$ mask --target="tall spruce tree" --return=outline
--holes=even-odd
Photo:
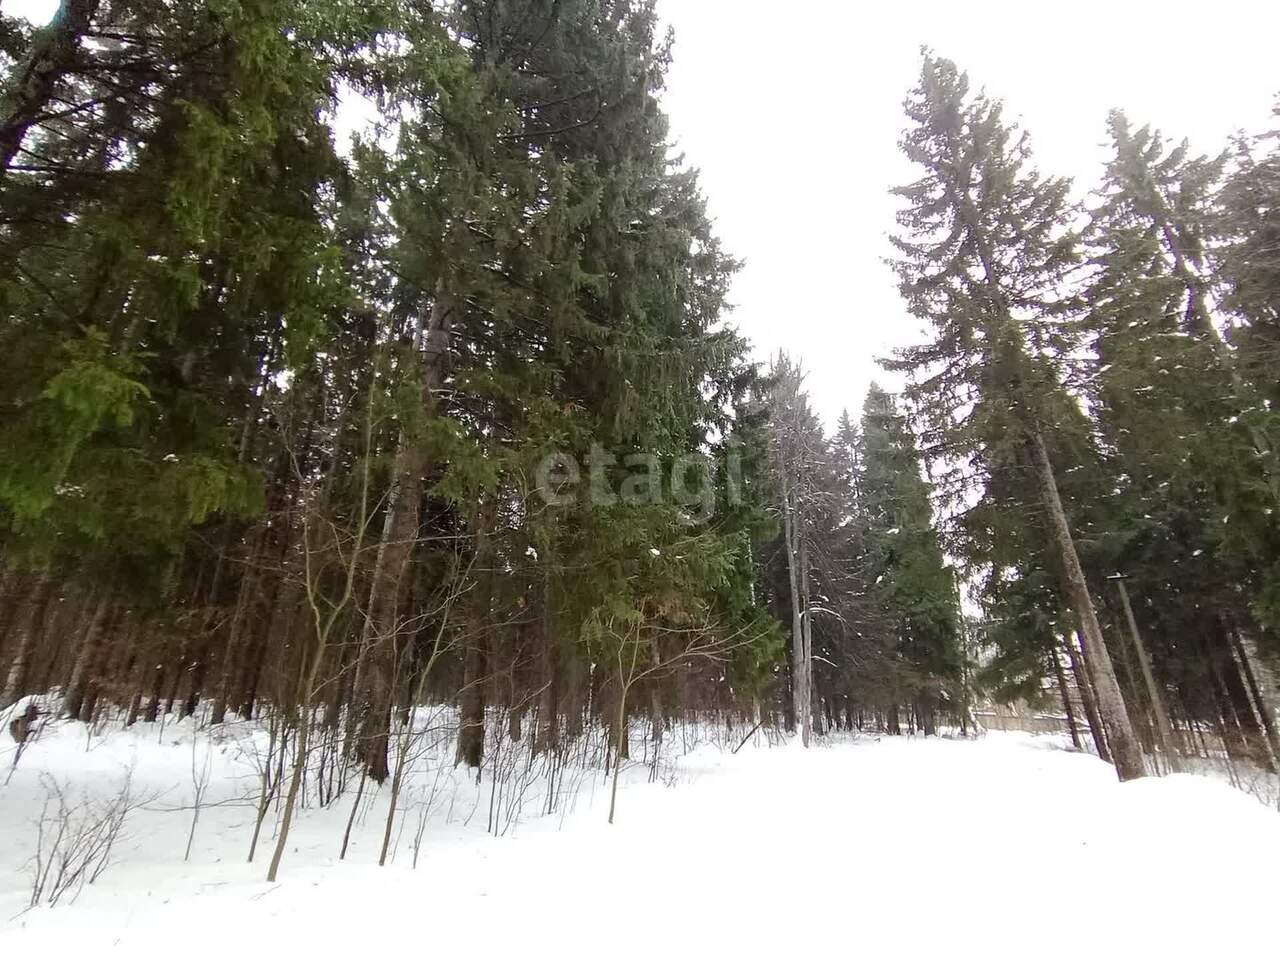
[[[1277,359],[1280,355],[1280,165],[1280,128],[1254,141],[1244,140],[1235,145],[1230,173],[1219,194],[1221,220],[1218,225],[1224,240],[1216,252],[1217,273],[1225,288],[1224,305],[1238,324],[1230,339],[1239,350],[1243,371],[1270,401],[1272,411],[1280,404],[1280,377],[1276,376]],[[1280,104],[1276,105],[1275,116],[1280,119]]]
[[[1220,241],[1215,250],[1216,277],[1224,289],[1222,303],[1232,323],[1230,339],[1242,379],[1250,390],[1237,390],[1240,418],[1252,428],[1251,441],[1266,455],[1264,461],[1273,498],[1280,473],[1280,333],[1280,129],[1252,141],[1242,141],[1235,146],[1231,171],[1218,195]],[[1273,655],[1280,645],[1280,560],[1274,542],[1254,545],[1253,552],[1260,558],[1269,552],[1265,575],[1253,591],[1253,609],[1268,628],[1266,640]],[[1269,503],[1273,517],[1280,512],[1280,507]],[[1280,118],[1280,105],[1274,113]]]
[[[506,713],[512,740],[533,713],[535,750],[556,750],[602,723],[625,750],[628,711],[669,719],[698,703],[729,709],[732,689],[760,698],[773,674],[779,632],[752,597],[753,543],[765,537],[759,428],[744,421],[755,376],[744,341],[722,322],[733,261],[720,250],[693,173],[671,158],[660,98],[669,53],[650,2],[483,2],[450,4],[220,3],[203,8],[108,1],[68,5],[45,31],[3,18],[0,56],[36,79],[6,89],[0,121],[13,152],[1,182],[0,284],[6,376],[0,390],[0,436],[11,451],[0,473],[5,699],[63,684],[68,709],[87,719],[121,703],[133,723],[211,702],[210,720],[267,713],[285,724],[300,789],[317,755],[332,773],[342,749],[394,793],[415,706],[426,697],[459,704],[458,760],[483,765],[494,711]],[[657,462],[653,496],[549,507],[534,479],[550,454],[589,463],[596,446],[616,458],[602,473],[606,495],[633,480],[631,456]],[[364,98],[377,134],[335,149],[340,89]],[[643,695],[591,667],[618,652],[647,656]],[[704,657],[673,676],[682,641],[696,635]],[[757,450],[741,467],[729,438]]]
[[[948,702],[956,715],[962,656],[959,643],[959,613],[952,571],[946,566],[935,524],[929,489],[908,423],[891,396],[873,383],[866,400],[862,422],[858,480],[864,586],[882,615],[887,634],[883,645],[893,653],[902,677],[893,685],[903,692],[902,702],[912,704],[924,734],[935,734],[938,709]]]
[[[1137,596],[1138,635],[1158,644],[1155,663],[1179,682],[1181,699],[1202,716],[1226,716],[1253,754],[1266,755],[1262,732],[1233,651],[1237,630],[1257,631],[1248,598],[1263,594],[1276,530],[1270,512],[1267,452],[1248,398],[1253,388],[1236,372],[1237,359],[1223,342],[1211,311],[1213,279],[1206,254],[1216,221],[1215,193],[1224,160],[1190,155],[1186,144],[1173,145],[1148,128],[1135,130],[1118,111],[1108,120],[1114,155],[1107,167],[1089,232],[1095,270],[1085,294],[1088,309],[1082,320],[1095,359],[1089,369],[1090,398],[1110,473],[1103,562],[1133,579],[1126,591]],[[1163,729],[1165,691],[1154,686],[1143,694]],[[1217,691],[1205,704],[1203,691]]]
[[[898,218],[904,233],[895,238],[902,292],[913,315],[932,324],[934,341],[902,351],[890,366],[913,376],[908,394],[926,424],[925,453],[958,464],[984,484],[987,498],[1008,473],[1033,477],[1048,529],[1054,563],[1089,650],[1102,710],[1112,735],[1117,772],[1122,780],[1144,775],[1141,747],[1134,735],[1058,481],[1067,447],[1060,433],[1071,425],[1076,402],[1063,388],[1062,364],[1073,346],[1062,321],[1073,304],[1061,294],[1076,255],[1067,181],[1043,178],[1030,167],[1029,138],[1004,122],[1001,105],[980,94],[971,96],[967,78],[951,63],[926,53],[919,85],[905,102],[910,125],[901,142],[908,159],[924,169],[922,179],[894,191],[907,205]]]
[[[781,564],[787,578],[785,591],[791,627],[791,713],[804,745],[809,747],[814,726],[813,665],[814,588],[815,554],[828,504],[827,489],[824,479],[827,457],[826,440],[803,386],[803,368],[784,354],[780,354],[769,371],[774,390],[770,399],[770,449],[771,471],[782,532]]]

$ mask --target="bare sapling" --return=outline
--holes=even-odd
[[[427,794],[426,799],[418,806],[416,826],[412,845],[413,855],[412,865],[416,870],[430,814],[439,790],[441,778],[448,768],[442,763],[437,765],[431,787]],[[456,793],[456,781],[453,786]]]
[[[213,759],[212,743],[207,744],[202,754],[199,748],[199,736],[193,736],[190,771],[192,786],[192,819],[184,855],[184,862],[189,861],[192,847],[198,824],[203,803],[212,775]]]
[[[280,780],[279,776],[274,775],[274,767],[279,747],[281,724],[277,711],[273,711],[268,724],[268,741],[266,755],[262,754],[255,749],[253,756],[259,772],[259,789],[256,816],[247,862],[252,863],[255,856],[262,826],[270,807],[272,801],[278,791]]]
[[[129,767],[117,792],[104,799],[96,799],[85,793],[78,801],[70,798],[68,788],[47,774],[41,776],[44,798],[40,812],[35,822],[36,848],[30,862],[31,880],[29,907],[44,905],[53,906],[65,899],[74,901],[87,885],[94,884],[112,863],[112,856],[130,813],[150,800],[133,792],[133,770]]]
[[[465,569],[458,571],[456,561],[453,575],[447,577],[440,598],[433,608],[415,618],[407,630],[400,631],[411,636],[417,633],[417,624],[435,619],[437,624],[429,655],[419,671],[415,685],[409,695],[408,714],[395,740],[395,764],[392,777],[388,810],[379,857],[379,866],[384,866],[387,860],[394,822],[405,775],[411,762],[411,753],[420,735],[415,726],[416,713],[425,693],[426,685],[439,658],[453,646],[447,639],[451,615],[458,599],[466,592],[471,568],[475,561],[474,551]],[[403,662],[404,656],[399,655],[396,662]]]
[[[368,456],[363,459],[359,474],[360,490],[349,543],[344,547],[334,525],[317,516],[317,477],[304,475],[296,456],[292,460],[307,502],[302,515],[303,591],[312,622],[298,657],[293,716],[295,731],[293,757],[277,838],[267,875],[268,882],[275,882],[285,850],[308,760],[311,727],[321,668],[336,629],[354,601],[370,512],[369,492],[372,468]],[[324,588],[331,579],[329,553],[322,541],[321,526],[330,531],[337,560],[339,585],[336,596],[329,596]],[[363,432],[366,453],[371,450],[375,423],[374,393],[371,389],[367,405]]]

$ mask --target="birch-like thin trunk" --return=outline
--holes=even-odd
[[[801,624],[804,641],[805,697],[805,705],[810,726],[808,732],[811,738],[813,734],[822,735],[824,728],[819,709],[819,701],[816,694],[813,664],[812,613],[810,571],[807,540],[801,535],[798,546],[799,564],[798,574],[800,585],[801,607]]]
[[[652,729],[652,739],[654,747],[654,767],[656,768],[664,733],[665,720],[659,684],[653,683],[651,687],[651,695],[650,706]],[[656,636],[651,640],[651,667],[656,674],[661,667],[661,658],[658,640]]]
[[[798,565],[799,561],[797,542],[799,538],[792,506],[789,502],[784,506],[784,528],[792,612],[793,667],[792,688],[792,699],[795,719],[800,728],[802,743],[807,748],[810,743],[812,719],[808,709],[809,685],[808,663]]]

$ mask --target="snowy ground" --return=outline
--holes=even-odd
[[[865,738],[812,749],[759,744],[736,754],[700,747],[650,784],[638,768],[621,791],[617,824],[606,825],[607,791],[602,783],[583,781],[571,812],[539,819],[527,814],[500,838],[485,834],[488,789],[441,780],[416,870],[409,836],[401,835],[394,864],[376,867],[386,801],[376,797],[358,820],[347,861],[336,860],[351,800],[304,812],[278,884],[263,881],[270,843],[252,866],[244,863],[254,811],[233,801],[251,788],[252,770],[234,736],[212,750],[209,794],[188,862],[182,861],[191,821],[192,757],[201,770],[209,740],[172,726],[160,743],[151,729],[87,741],[80,727],[67,726],[41,737],[0,792],[0,957],[63,956],[103,947],[136,955],[349,957],[373,949],[425,955],[457,950],[480,956],[786,956],[803,955],[997,957],[1272,955],[1280,815],[1223,783],[1188,775],[1121,785],[1097,758],[1063,751],[1055,739],[993,733],[978,741]],[[73,797],[111,795],[133,763],[133,793],[152,799],[131,815],[109,868],[74,901],[26,911],[37,820],[52,776]]]

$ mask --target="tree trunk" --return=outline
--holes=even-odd
[[[1073,746],[1076,750],[1082,749],[1079,733],[1076,727],[1076,720],[1065,675],[1056,649],[1050,652],[1050,658],[1059,690],[1067,720],[1071,739]]]
[[[373,571],[368,610],[361,642],[361,660],[357,669],[358,725],[355,752],[373,780],[380,784],[389,776],[388,753],[391,700],[394,687],[399,613],[404,578],[418,534],[423,463],[420,444],[402,431],[394,460],[383,531]],[[436,294],[423,338],[422,396],[425,409],[432,409],[436,392],[443,386],[445,360],[448,352],[450,308],[444,296]]]
[[[92,679],[92,672],[96,659],[110,605],[110,595],[104,592],[98,603],[94,614],[84,632],[67,688],[63,706],[66,716],[74,719],[80,716],[86,697],[86,691]]]
[[[1090,677],[1083,665],[1074,640],[1068,638],[1065,643],[1072,671],[1095,746],[1099,758],[1107,762],[1111,762],[1111,756],[1107,741],[1105,729],[1098,711]]]
[[[650,708],[652,731],[652,739],[655,749],[655,765],[663,741],[665,720],[665,716],[662,704],[661,690],[659,685],[656,681],[650,683],[651,694],[650,701]],[[650,642],[651,650],[651,665],[656,675],[662,664],[658,640],[655,636]]]
[[[468,640],[464,653],[464,667],[463,686],[459,693],[459,732],[456,761],[478,770],[483,763],[485,736],[486,647],[492,625],[493,568],[494,560],[490,528],[492,522],[491,507],[486,506],[481,512],[476,531],[476,569],[478,578],[474,614],[471,619],[475,632]]]
[[[801,621],[804,644],[804,665],[806,677],[805,699],[809,724],[809,737],[805,743],[815,735],[822,735],[824,731],[820,707],[820,698],[817,693],[813,654],[811,585],[810,578],[810,567],[807,541],[802,534],[799,538],[799,565],[798,572],[802,610]]]
[[[229,628],[221,665],[215,699],[211,710],[210,723],[215,725],[223,723],[229,702],[234,702],[239,684],[244,672],[243,655],[252,596],[257,584],[255,569],[258,558],[258,548],[255,544],[251,562],[242,575],[235,608]]]
[[[800,728],[802,742],[805,747],[810,746],[812,717],[809,707],[810,692],[809,653],[806,641],[805,616],[802,606],[800,559],[799,541],[803,540],[798,530],[792,506],[788,503],[784,508],[784,529],[791,600],[793,654],[792,705],[796,721]]]
[[[464,656],[463,686],[459,692],[459,732],[455,762],[464,763],[470,768],[477,769],[483,764],[485,729],[484,674],[484,657],[476,637],[467,646]]]
[[[616,716],[612,722],[615,727],[614,735],[615,754],[610,793],[610,803],[608,817],[608,822],[611,826],[615,819],[617,790],[622,762],[629,753],[629,748],[627,732],[627,687],[620,685]]]
[[[53,99],[58,83],[73,69],[82,38],[99,6],[99,0],[62,0],[56,13],[48,25],[36,33],[26,57],[14,70],[6,85],[0,115],[0,181],[5,177],[29,130],[38,121]]]
[[[0,709],[5,709],[14,703],[24,694],[31,665],[42,630],[49,599],[52,593],[51,579],[48,572],[41,572],[31,589],[29,596],[21,603],[21,611],[14,616],[12,633],[15,650],[0,697]]]
[[[1238,759],[1251,759],[1251,751],[1244,730],[1240,727],[1233,703],[1227,692],[1219,665],[1219,654],[1202,634],[1199,638],[1201,657],[1204,665],[1210,700],[1213,711],[1211,716],[1228,756]]]
[[[1262,725],[1271,750],[1273,765],[1280,760],[1280,737],[1277,732],[1273,709],[1259,679],[1259,670],[1255,669],[1254,661],[1239,629],[1232,624],[1227,624],[1233,644],[1239,667],[1254,701],[1258,718]]]
[[[571,739],[576,739],[582,736],[584,729],[584,718],[588,706],[586,697],[589,693],[589,685],[584,682],[582,659],[571,650],[558,661],[563,664],[564,677],[562,694],[555,702],[562,705],[558,708],[564,715],[564,734]]]
[[[20,600],[14,595],[20,591],[25,592],[28,586],[26,578],[21,576],[15,571],[6,568],[0,562],[0,658],[6,655],[6,639]]]
[[[1118,777],[1122,781],[1138,778],[1146,774],[1141,748],[1130,722],[1101,627],[1069,527],[1042,432],[1036,427],[1030,438],[1038,470],[1044,504],[1049,515],[1067,592],[1070,598],[1085,639],[1094,656],[1085,660],[1093,669],[1099,710],[1106,723]]]
[[[540,676],[541,680],[534,735],[534,752],[554,751],[559,745],[559,674],[556,654],[552,576],[549,567],[544,574],[539,637],[540,645]]]
[[[916,709],[920,719],[920,729],[925,737],[936,735],[936,723],[933,693],[927,692],[917,700]]]
[[[280,825],[267,876],[267,882],[276,882],[284,851],[286,848],[299,792],[305,772],[309,745],[311,718],[308,704],[304,704],[297,729],[294,760],[292,764],[288,789],[284,804]]]
[[[1164,694],[1157,686],[1148,654],[1141,637],[1125,583],[1123,579],[1116,579],[1117,584],[1135,652],[1156,720],[1157,731],[1166,760],[1172,770],[1179,771],[1181,766],[1174,744],[1174,736],[1164,700]]]
[[[1246,678],[1235,653],[1235,638],[1225,617],[1220,616],[1215,619],[1220,640],[1215,652],[1232,712],[1247,746],[1250,760],[1274,772],[1275,768],[1271,754],[1271,745],[1266,733],[1263,719],[1255,710],[1254,700],[1247,686]]]
[[[391,699],[394,683],[400,604],[404,579],[418,531],[420,496],[419,466],[408,439],[402,436],[393,467],[393,477],[387,505],[382,536],[373,571],[368,613],[362,631],[361,658],[358,668],[359,701],[355,753],[376,783],[382,784],[388,776],[388,746]]]

